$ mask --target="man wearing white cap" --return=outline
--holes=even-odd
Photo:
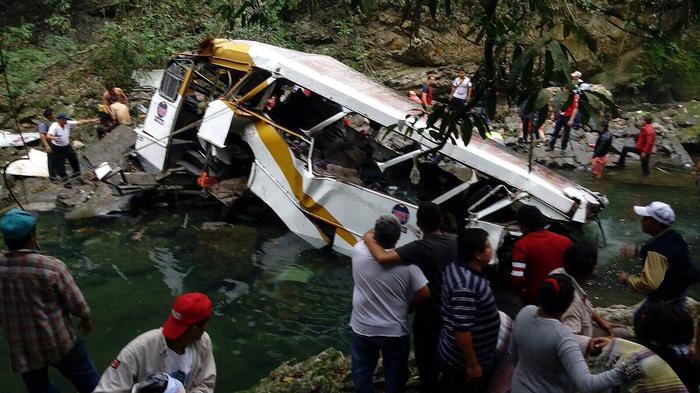
[[[689,258],[689,249],[687,244],[680,234],[670,228],[675,220],[675,214],[671,207],[666,203],[655,201],[646,206],[634,206],[634,212],[641,217],[641,230],[653,237],[643,244],[638,254],[643,263],[641,275],[629,275],[623,271],[618,277],[619,283],[626,284],[633,290],[647,295],[647,299],[635,314],[635,320],[648,303],[662,301],[667,302],[679,309],[684,309],[687,288],[700,280],[700,274]]]

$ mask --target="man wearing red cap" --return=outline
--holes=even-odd
[[[99,384],[94,393],[130,393],[133,385],[154,372],[163,372],[181,381],[188,393],[214,393],[216,371],[210,336],[204,331],[212,312],[212,301],[202,293],[193,292],[180,295],[175,300],[170,314],[162,328],[149,331],[140,335],[129,343],[112,362],[102,376]]]

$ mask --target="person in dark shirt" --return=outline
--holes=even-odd
[[[459,259],[447,266],[443,275],[442,312],[443,327],[439,338],[439,352],[442,370],[438,392],[445,393],[483,392],[492,371],[500,325],[500,318],[495,299],[489,283],[481,270],[490,262],[493,250],[485,230],[477,228],[470,228],[461,233],[459,239]]]
[[[598,128],[599,136],[596,141],[594,149],[593,157],[591,161],[592,167],[592,172],[595,178],[599,179],[602,178],[603,172],[608,160],[608,154],[612,145],[612,134],[609,130],[609,126],[608,121],[604,120]],[[597,127],[593,123],[592,127]]]
[[[521,299],[523,305],[536,304],[541,281],[548,276],[549,272],[557,268],[563,267],[563,257],[565,250],[573,243],[568,238],[545,229],[545,217],[536,207],[527,205],[521,208],[517,214],[517,221],[524,235],[516,241],[513,248],[512,259],[511,284],[515,292]]]
[[[423,233],[423,238],[392,250],[387,251],[378,244],[374,238],[372,231],[365,234],[364,240],[371,253],[378,263],[385,264],[398,263],[413,264],[419,267],[428,280],[428,287],[432,295],[431,300],[422,304],[417,307],[413,326],[416,361],[420,378],[420,392],[435,392],[439,375],[437,345],[442,325],[440,313],[441,306],[442,278],[444,267],[457,259],[457,237],[453,234],[443,233],[440,229],[442,218],[441,208],[436,204],[429,202],[419,203],[417,218],[417,224]]]

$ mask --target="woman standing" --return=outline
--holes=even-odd
[[[511,393],[530,392],[597,392],[621,384],[626,374],[635,369],[635,364],[620,362],[612,369],[595,375],[591,374],[578,344],[571,330],[562,324],[560,320],[564,312],[569,308],[574,296],[574,287],[570,278],[561,274],[552,274],[544,280],[539,293],[540,307],[532,305],[524,307],[518,314],[514,323],[511,344],[511,351],[515,366]],[[608,342],[608,338],[595,338],[590,341],[587,352],[599,351]]]

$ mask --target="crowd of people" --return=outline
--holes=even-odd
[[[634,331],[608,321],[597,314],[583,286],[593,274],[598,261],[597,247],[584,243],[574,243],[568,238],[546,229],[546,217],[534,206],[523,206],[518,213],[518,223],[523,235],[513,246],[511,280],[513,291],[523,306],[513,321],[498,309],[487,270],[494,251],[487,231],[475,228],[465,229],[459,236],[441,231],[442,217],[439,206],[426,202],[419,205],[417,224],[423,234],[422,239],[394,248],[401,234],[401,223],[392,215],[380,216],[373,227],[353,249],[352,268],[354,282],[351,330],[352,379],[357,393],[374,392],[373,373],[380,357],[384,365],[385,392],[402,392],[407,381],[410,344],[409,314],[415,310],[412,335],[421,392],[594,392],[616,386],[640,376],[639,357],[627,356],[596,375],[589,370],[585,357],[597,354],[614,339],[636,340],[654,351],[670,365],[690,391],[698,391],[700,364],[688,346],[693,338],[693,321],[684,309],[687,288],[700,280],[700,274],[689,259],[688,246],[679,233],[671,228],[676,216],[669,204],[653,202],[647,206],[635,206],[634,211],[641,219],[641,229],[652,237],[638,250],[625,249],[625,254],[639,256],[642,266],[639,276],[620,272],[619,282],[647,297],[634,317]],[[678,335],[666,336],[660,327],[662,318],[677,322]]]

